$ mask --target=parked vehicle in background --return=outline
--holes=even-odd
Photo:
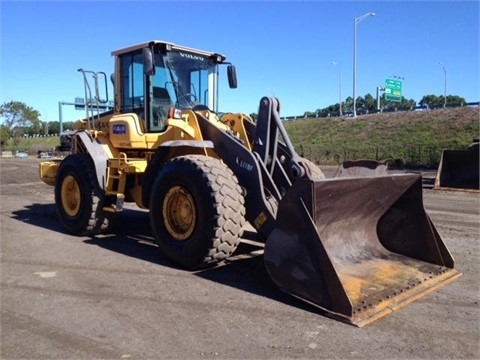
[[[38,150],[37,153],[37,158],[45,159],[50,158],[53,156],[52,152],[50,151]]]
[[[15,156],[17,158],[28,158],[28,153],[24,151],[16,151]]]

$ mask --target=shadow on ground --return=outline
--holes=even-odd
[[[260,247],[248,243],[241,243],[231,258],[214,267],[197,271],[191,273],[198,277],[277,301],[313,313],[324,314],[321,310],[311,305],[301,301],[279,290],[270,278],[264,266],[263,258]],[[97,246],[124,255],[163,266],[179,269],[176,265],[163,255],[155,243],[149,225],[149,216],[147,212],[139,210],[126,209],[118,214],[112,231],[104,234],[83,238],[84,243]],[[32,204],[20,210],[12,212],[12,218],[27,224],[68,235],[58,220],[55,204]],[[259,235],[252,231],[245,231],[243,238],[254,242],[259,241]]]

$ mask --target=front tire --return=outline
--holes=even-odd
[[[103,211],[105,199],[103,190],[100,189],[96,177],[94,166],[90,157],[88,154],[74,154],[66,157],[60,164],[57,174],[55,186],[55,201],[60,222],[69,233],[76,235],[86,235],[97,234],[106,231],[109,227],[113,219],[113,214]]]
[[[189,269],[197,269],[212,265],[229,257],[235,250],[240,242],[243,230],[245,212],[244,201],[237,178],[227,166],[217,159],[200,155],[188,155],[175,158],[165,164],[155,180],[150,200],[150,218],[152,229],[156,242],[165,254],[174,262]]]

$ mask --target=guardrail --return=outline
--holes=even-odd
[[[305,157],[318,164],[327,165],[338,165],[347,160],[369,159],[380,160],[390,159],[391,161],[389,166],[398,168],[407,167],[418,167],[437,168],[444,148],[453,150],[460,149],[464,149],[464,147],[453,142],[432,145],[414,144],[408,145],[374,146],[366,147],[344,146],[333,146],[331,147],[319,145],[297,146],[296,151],[303,157]]]
[[[347,112],[340,116],[338,112],[332,112],[327,114],[319,114],[319,113],[303,115],[285,116],[281,116],[281,120],[311,119],[319,118],[340,117],[350,117],[354,114]],[[357,112],[357,115],[373,114],[377,113],[398,112],[423,111],[442,109],[444,108],[443,105],[433,106],[428,106],[417,106],[413,109],[406,110],[384,109],[380,111],[369,112],[367,111],[362,111],[360,108]],[[452,106],[447,105],[447,108],[470,107],[480,107],[480,101],[475,102],[468,102],[461,106],[460,105]]]
[[[47,134],[49,135],[41,134],[25,134],[19,138],[22,138],[20,139],[38,138],[45,138],[54,137],[58,137],[61,135],[57,134]],[[10,136],[9,140],[13,140],[15,138],[11,137]]]

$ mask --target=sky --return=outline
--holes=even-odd
[[[43,121],[59,121],[59,102],[71,102],[84,95],[83,80],[77,68],[113,73],[112,51],[150,40],[163,40],[186,46],[224,54],[237,67],[238,89],[228,89],[225,66],[221,68],[219,110],[225,112],[256,113],[262,96],[276,96],[281,102],[280,116],[302,115],[306,111],[314,111],[339,102],[341,92],[342,100],[353,96],[354,19],[371,12],[375,12],[357,24],[357,96],[376,95],[377,87],[384,86],[386,78],[402,77],[402,96],[419,102],[425,94],[443,95],[446,87],[447,95],[458,95],[470,102],[480,101],[479,48],[479,25],[480,13],[478,1],[190,1],[4,1],[0,3],[0,104],[10,101],[21,101],[39,111]],[[85,114],[71,106],[62,106],[63,121],[74,121]]]

